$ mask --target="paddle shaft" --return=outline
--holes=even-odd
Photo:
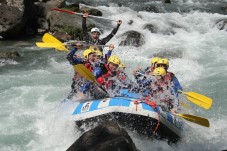
[[[71,11],[67,10],[65,10],[57,8],[53,8],[50,10],[53,10],[66,13],[75,15],[79,15],[83,16],[83,14],[81,13]],[[115,20],[111,19],[98,16],[91,15],[87,15],[90,17],[102,19],[113,21],[114,21],[118,22]]]

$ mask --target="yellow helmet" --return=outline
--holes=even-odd
[[[103,54],[100,50],[96,50],[95,52],[97,56],[103,56]]]
[[[169,66],[169,60],[166,58],[162,58],[158,60],[157,63],[158,64],[163,64],[167,65],[168,68]]]
[[[119,68],[126,68],[125,64],[122,62],[121,62],[119,66]]]
[[[166,73],[165,69],[161,67],[156,67],[158,68],[155,68],[153,72],[153,76],[165,76],[166,74]]]
[[[87,58],[90,53],[95,53],[95,50],[92,48],[88,48],[90,49],[86,49],[83,53],[83,57],[86,58]]]
[[[157,63],[161,58],[157,57],[153,57],[152,59],[151,57],[151,64]]]
[[[122,64],[121,63],[121,61],[117,56],[113,56],[113,55],[109,57],[108,62],[109,64],[110,62],[118,65]]]

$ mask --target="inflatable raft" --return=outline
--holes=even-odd
[[[133,131],[135,131],[143,135],[150,137],[154,137],[157,139],[166,140],[173,143],[180,139],[183,128],[183,122],[178,119],[172,115],[168,112],[164,112],[159,106],[155,107],[155,108],[145,102],[142,102],[130,97],[116,97],[112,98],[108,98],[97,100],[90,100],[82,102],[76,105],[73,111],[72,116],[75,121],[77,126],[80,127],[85,124],[100,123],[107,121],[112,121],[116,122],[121,126]]]

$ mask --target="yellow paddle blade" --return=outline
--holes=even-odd
[[[48,33],[45,33],[43,37],[42,36],[42,41],[45,43],[51,43],[58,44],[61,46],[59,47],[53,47],[59,50],[63,50],[67,52],[69,52],[69,51],[64,45],[64,44],[53,36]]]
[[[212,99],[206,96],[199,94],[195,92],[181,92],[186,95],[188,100],[189,100],[195,104],[206,109],[209,109],[211,107],[212,103]]]
[[[96,80],[94,76],[91,71],[86,68],[83,64],[77,64],[79,65],[75,65],[73,66],[76,71],[82,76],[84,77],[88,80],[96,83]]]
[[[187,109],[188,109],[192,108],[186,103],[182,101],[180,101],[180,105]]]
[[[60,51],[64,51],[68,52],[69,50],[61,46],[63,45],[56,43],[48,43],[36,42],[36,45],[41,48],[54,48]]]
[[[210,125],[208,119],[201,117],[193,115],[187,114],[175,114],[178,116],[183,118],[188,121],[198,124],[202,126],[209,127]]]
[[[63,45],[56,43],[46,43],[40,42],[36,42],[36,45],[41,48],[51,48],[60,47]]]
[[[42,41],[46,43],[56,43],[61,44],[63,43],[56,38],[50,34],[49,33],[45,33],[43,37],[42,36]]]

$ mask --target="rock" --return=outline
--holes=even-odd
[[[32,35],[36,34],[37,30],[37,17],[35,5],[34,6],[33,0],[18,0],[16,1],[8,1],[4,4],[0,5],[0,13],[1,17],[0,22],[1,27],[0,28],[0,36],[1,34],[3,38],[7,39],[16,38],[20,36],[27,35]]]
[[[152,33],[158,33],[158,29],[155,25],[151,24],[147,24],[145,25],[144,25],[143,29],[147,29]]]
[[[128,25],[132,25],[133,24],[133,20],[129,20],[128,23]]]
[[[102,12],[100,10],[93,8],[85,6],[82,6],[80,9],[81,12],[87,12],[91,15],[98,16],[102,16]]]
[[[222,30],[227,31],[227,19],[224,19],[217,21],[214,26],[216,28],[220,30]]]
[[[76,28],[81,28],[82,26],[82,20],[81,16],[75,15],[73,15],[73,16],[69,14],[56,11],[52,11],[50,17],[50,30],[53,31],[58,31],[58,28],[61,26],[74,26]]]
[[[72,39],[72,37],[68,34],[64,32],[55,32],[54,31],[53,36],[61,41],[67,41]]]
[[[128,31],[122,35],[120,36],[125,37],[125,40],[124,40],[120,42],[120,46],[132,46],[139,47],[143,45],[145,43],[144,36],[140,33],[136,31],[130,30],[132,31]]]
[[[146,5],[141,9],[148,12],[152,12],[157,13],[159,12],[156,6],[150,5]]]
[[[171,1],[169,0],[162,0],[162,3],[171,3]]]
[[[67,7],[65,7],[71,11],[78,12],[80,11],[79,4],[80,3],[74,3],[69,5]]]
[[[93,129],[86,132],[68,148],[67,151],[137,151],[135,145],[130,137],[125,130],[121,128],[116,124],[112,122],[110,122],[101,125]]]
[[[16,7],[11,7],[7,5],[3,4],[4,5],[0,5],[0,15],[1,13],[0,22],[0,35],[5,38],[9,37],[13,37],[17,35],[18,34],[22,34],[22,30],[23,22],[22,24],[21,19],[23,15],[22,11],[18,10],[20,9]]]
[[[46,3],[47,4],[53,8],[53,7],[62,8],[66,6],[66,4],[65,0],[49,0],[45,1]]]
[[[0,58],[5,59],[13,59],[21,56],[19,54],[17,51],[11,51],[9,52],[0,52]]]
[[[225,7],[224,8],[224,12],[227,13],[227,6]]]

